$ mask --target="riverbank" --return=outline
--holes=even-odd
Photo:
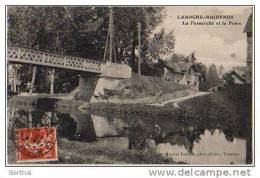
[[[128,150],[128,138],[124,137],[113,137],[111,138],[98,138],[96,142],[87,142],[75,141],[69,140],[64,138],[58,139],[58,154],[59,160],[56,162],[50,162],[55,164],[177,164],[171,159],[162,157],[162,155],[156,153],[156,149],[138,150]],[[9,141],[8,146],[8,164],[14,164],[16,163],[14,142]],[[48,162],[44,163],[41,164],[48,164]]]
[[[186,89],[188,90],[182,90],[171,93],[167,93],[163,94],[161,93],[154,96],[150,96],[139,98],[130,99],[126,98],[118,98],[116,97],[108,98],[105,100],[100,100],[97,102],[105,102],[123,104],[149,104],[160,105],[165,102],[176,99],[186,97],[188,96],[197,94],[199,92],[195,92],[197,91]]]
[[[198,94],[198,91],[193,90],[184,85],[179,84],[172,81],[165,81],[158,77],[154,76],[141,76],[134,74],[131,78],[122,80],[112,89],[104,88],[104,93],[93,94],[93,98],[89,101],[85,101],[80,99],[76,99],[72,93],[63,94],[55,94],[35,93],[31,94],[27,93],[22,93],[16,96],[13,96],[8,99],[8,103],[13,104],[17,106],[21,105],[30,107],[31,106],[36,107],[41,106],[40,110],[41,109],[46,109],[53,108],[56,110],[67,108],[68,109],[75,106],[77,107],[83,104],[83,108],[90,103],[105,103],[128,104],[159,104],[164,103],[170,100]],[[79,92],[83,95],[90,92],[84,88],[78,88]]]
[[[79,164],[138,164],[177,164],[169,158],[165,158],[158,154],[157,154],[155,149],[139,150],[128,150],[128,138],[122,137],[113,137],[111,138],[98,138],[96,142],[88,143],[75,141],[71,141],[66,139],[61,139],[60,142],[59,153],[60,161],[57,163],[65,163],[72,164],[70,163]],[[87,152],[89,154],[83,154]],[[77,150],[74,149],[76,146]]]
[[[198,92],[184,85],[179,84],[172,81],[167,81],[155,76],[140,76],[134,73],[131,78],[122,80],[117,83],[114,87],[109,89],[104,87],[104,92],[99,92],[95,93],[91,100],[92,103],[99,102],[119,103],[122,104],[135,104],[139,103],[144,104],[150,104],[161,103],[171,99],[179,98],[197,93]]]

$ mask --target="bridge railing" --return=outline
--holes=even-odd
[[[41,65],[53,67],[83,71],[99,73],[101,73],[101,62],[98,61],[81,58],[55,54],[54,53],[50,53],[34,50],[23,48],[8,46],[7,56],[7,60],[11,62],[23,63],[27,63],[37,65]]]

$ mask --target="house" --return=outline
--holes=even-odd
[[[230,73],[230,77],[234,78],[233,79],[234,84],[245,84],[246,82],[246,78],[244,76],[246,75],[242,74],[244,75],[240,75],[239,73],[236,72],[238,71],[233,71]]]
[[[182,59],[184,60],[172,61],[164,61],[164,70],[163,79],[169,81],[173,81],[173,82],[185,85],[195,90],[199,90],[199,80],[200,74],[194,62],[186,59]]]
[[[228,72],[224,75],[224,79],[227,84],[237,84],[242,85],[247,83],[248,81],[247,82],[248,72],[248,68],[243,66],[239,67],[234,67]]]

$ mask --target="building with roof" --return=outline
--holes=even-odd
[[[166,61],[168,60],[164,61],[164,70],[163,79],[168,81],[172,81],[176,83],[185,85],[195,90],[199,90],[199,80],[200,74],[194,62],[185,60],[175,61]]]
[[[252,28],[253,28],[252,24],[253,18],[252,14],[251,14],[248,19],[243,31],[243,33],[246,33],[247,37],[247,60],[246,58],[248,71],[247,79],[247,83],[251,83],[252,81],[252,68],[253,52],[253,37]]]
[[[248,74],[248,70],[246,66],[242,66],[238,67],[234,67],[223,76],[225,77],[223,77],[226,84],[235,84],[242,85],[247,83],[248,82],[247,80]]]

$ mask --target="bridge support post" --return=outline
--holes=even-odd
[[[55,73],[55,69],[52,69],[51,76],[51,80],[50,85],[51,83],[50,88],[50,94],[54,94],[54,79]]]
[[[98,78],[97,74],[85,73],[87,74],[80,74],[79,77],[79,83],[78,87],[71,92],[71,95],[75,98],[73,99],[87,101],[89,102],[94,93],[98,79]]]
[[[93,122],[91,116],[92,115],[87,114],[83,114],[77,113],[75,117],[73,118],[76,118],[77,125],[76,132],[76,139],[90,141],[88,142],[95,141],[96,141],[96,134]]]
[[[16,72],[16,66],[14,65],[12,65],[13,70],[12,71],[12,75],[11,73],[12,77],[12,80],[11,91],[17,92],[17,88],[16,87],[17,83]]]
[[[33,73],[30,87],[30,93],[32,93],[34,88],[34,84],[36,75],[36,71],[37,67],[35,65],[33,68]]]

